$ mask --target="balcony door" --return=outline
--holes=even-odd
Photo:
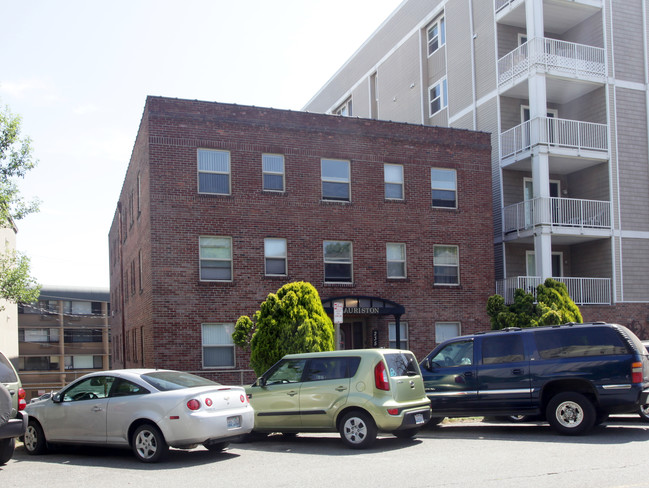
[[[533,182],[532,178],[524,178],[524,190],[525,224],[525,228],[529,228],[534,224],[533,211]],[[549,185],[549,197],[558,198],[560,194],[560,180],[550,180]],[[556,205],[552,204],[553,223],[555,214],[557,212]],[[556,199],[551,201],[556,202]]]
[[[552,277],[563,277],[563,252],[552,252],[551,258],[552,262]],[[538,276],[536,272],[535,251],[526,251],[526,276]]]
[[[521,105],[521,123],[524,129],[522,133],[523,139],[523,147],[528,147],[531,143],[530,125],[523,125],[530,120],[530,110],[529,106]],[[555,139],[554,135],[555,133],[555,121],[548,120],[546,128],[539,127],[540,132],[539,137],[539,142],[552,143]],[[548,119],[554,119],[558,118],[558,110],[554,109],[547,109],[546,114]],[[546,136],[547,140],[543,137]]]

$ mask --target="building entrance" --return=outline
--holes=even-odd
[[[364,348],[365,340],[364,342],[365,332],[365,325],[363,321],[355,321],[351,322],[344,322],[340,324],[340,341],[339,348],[340,350],[351,349],[359,349]]]

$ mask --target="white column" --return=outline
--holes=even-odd
[[[546,147],[538,145],[539,137],[543,130],[543,125],[547,116],[547,95],[545,74],[533,72],[528,81],[528,90],[530,113],[530,132],[532,147],[532,164],[533,195],[537,202],[536,209],[541,212],[549,211],[549,159]],[[526,0],[526,19],[527,37],[530,44],[528,48],[528,54],[533,60],[536,55],[534,47],[543,46],[542,42],[534,41],[544,38],[543,0]],[[536,274],[544,280],[552,275],[552,239],[548,230],[541,226],[537,226],[534,241]]]

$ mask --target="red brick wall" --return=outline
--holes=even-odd
[[[252,315],[266,296],[287,282],[305,280],[317,287],[322,299],[346,295],[378,296],[401,304],[407,309],[401,320],[409,324],[410,348],[420,357],[434,347],[434,324],[438,321],[459,321],[465,334],[490,328],[485,309],[487,298],[494,293],[494,271],[492,237],[490,135],[486,133],[214,103],[149,97],[120,199],[123,206],[135,185],[138,172],[146,179],[141,215],[121,244],[125,270],[143,249],[145,258],[143,291],[126,297],[124,328],[144,330],[144,365],[194,371],[209,377],[210,373],[202,368],[201,323],[234,323],[240,315]],[[199,282],[198,237],[202,235],[229,236],[233,243],[233,283]],[[197,151],[197,147],[225,149],[231,152],[231,196],[199,195],[197,188]],[[322,240],[343,240],[353,242],[353,285],[337,286],[324,284]],[[324,157],[351,160],[351,203],[321,202],[320,160]],[[460,246],[460,287],[446,287],[433,285],[433,248],[435,244]],[[432,167],[457,169],[458,209],[432,209],[430,173]],[[288,239],[288,278],[265,277],[263,240],[268,236]],[[286,193],[280,194],[262,192],[261,153],[279,153],[285,156]],[[384,200],[383,163],[404,164],[405,202]],[[407,280],[386,279],[385,243],[407,243]],[[250,381],[247,353],[237,349],[236,369],[211,375],[224,382]],[[387,324],[393,317],[368,318],[369,328],[378,328],[381,347],[388,344]],[[120,307],[114,302],[113,337],[118,339],[122,325]],[[111,290],[122,289],[117,267],[111,258]],[[109,239],[112,246],[117,230],[114,222]]]

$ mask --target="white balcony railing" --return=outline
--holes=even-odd
[[[604,49],[595,47],[548,38],[532,38],[498,60],[498,74],[499,86],[513,81],[520,77],[527,77],[532,70],[557,71],[569,77],[588,78],[596,78],[604,82],[606,78],[605,53]]]
[[[570,298],[578,305],[611,305],[611,280],[607,278],[563,277],[553,277],[553,279],[561,282],[566,285]],[[507,304],[513,303],[515,290],[520,288],[529,293],[536,294],[536,287],[543,282],[541,277],[531,276],[518,276],[496,282],[496,293],[502,296]]]
[[[504,230],[506,234],[513,232],[521,232],[540,225],[586,229],[612,229],[611,221],[610,202],[606,201],[548,197],[541,197],[507,206],[504,210]]]
[[[516,0],[495,0],[495,12],[497,12],[501,9],[509,4],[514,2]]]
[[[566,148],[570,149],[608,152],[608,144],[607,125],[596,123],[548,117],[538,117],[525,122],[502,133],[500,139],[501,158],[507,158],[529,150],[538,145],[545,145],[551,148]]]

